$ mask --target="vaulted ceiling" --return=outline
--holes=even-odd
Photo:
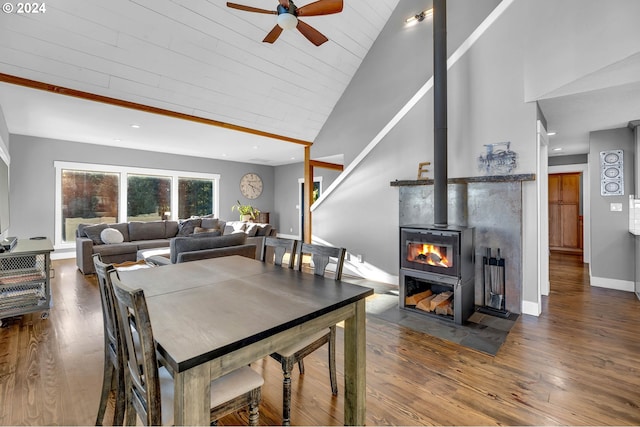
[[[302,18],[330,40],[317,48],[296,30],[286,30],[273,45],[262,41],[275,25],[275,15],[254,13],[228,8],[224,0],[59,0],[43,3],[47,9],[38,13],[0,13],[0,105],[11,133],[276,166],[303,161],[303,146],[312,143],[400,0],[345,0],[342,13]],[[638,53],[611,64],[537,98],[551,130],[559,132],[551,141],[551,148],[563,148],[551,155],[587,153],[589,131],[624,126],[628,121],[640,119],[640,57]],[[202,120],[184,120],[2,82],[4,74],[84,93],[139,104]],[[234,0],[248,6],[275,10],[279,0]],[[427,2],[416,0],[416,12]],[[225,126],[210,126],[211,121]],[[252,132],[237,132],[238,127]]]
[[[302,161],[303,143],[313,141],[399,0],[347,0],[341,13],[323,16],[305,17],[304,21],[325,35],[330,40],[317,48],[296,30],[286,30],[273,45],[261,41],[275,25],[275,15],[252,13],[228,8],[224,0],[58,0],[44,3],[47,10],[39,13],[0,13],[0,73],[68,89],[143,105],[230,125],[221,127],[149,113],[57,94],[14,84],[0,83],[0,104],[11,133],[64,139],[68,140],[273,165]],[[278,0],[240,0],[236,2],[263,9],[276,9]],[[238,127],[258,131],[253,133],[237,132]],[[295,142],[282,142],[281,137]]]

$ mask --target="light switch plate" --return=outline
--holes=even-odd
[[[610,211],[615,212],[622,212],[622,203],[611,203],[610,206]]]

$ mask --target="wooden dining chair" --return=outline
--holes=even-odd
[[[124,370],[124,351],[121,341],[117,324],[117,318],[115,302],[111,288],[108,273],[114,269],[113,265],[102,262],[100,254],[93,254],[93,260],[100,293],[103,317],[104,343],[104,367],[102,388],[96,421],[96,426],[103,425],[106,408],[111,392],[115,393],[115,411],[112,425],[122,425],[124,419],[125,397]]]
[[[265,237],[262,252],[262,262],[271,262],[276,265],[282,266],[285,255],[289,254],[288,268],[293,268],[296,254],[297,240],[274,237]]]
[[[304,374],[304,367],[303,358],[328,343],[328,357],[331,389],[334,396],[338,394],[336,374],[335,345],[336,327],[334,325],[326,329],[307,337],[302,341],[276,353],[271,354],[271,357],[281,363],[283,374],[283,425],[290,425],[291,383],[291,373],[295,364],[297,363],[301,374]],[[336,266],[333,276],[336,281],[341,279],[346,250],[345,248],[330,247],[304,243],[299,243],[296,251],[297,267],[299,271],[304,271],[306,264],[302,262],[305,256],[311,255],[311,263],[314,274],[324,277],[327,273],[327,267],[333,262]]]
[[[143,290],[131,290],[122,285],[116,270],[109,272],[110,279],[117,304],[118,326],[125,343],[125,385],[125,395],[126,425],[135,425],[137,413],[144,425],[172,425],[174,421],[173,413],[174,407],[174,386],[171,372],[164,366],[159,366],[151,324],[145,296]],[[210,418],[212,423],[229,414],[248,407],[249,411],[249,424],[253,426],[258,424],[261,389],[264,382],[262,376],[248,366],[244,366],[211,382],[211,404]],[[137,339],[140,346],[134,345]]]

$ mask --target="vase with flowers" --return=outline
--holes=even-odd
[[[259,210],[250,205],[243,205],[238,199],[237,204],[232,206],[232,211],[238,211],[241,221],[251,221],[255,220],[260,212]]]

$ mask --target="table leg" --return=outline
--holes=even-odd
[[[209,369],[207,364],[203,364],[195,367],[187,371],[174,374],[174,425],[199,426],[205,426],[210,424],[210,404],[211,382]]]
[[[355,315],[345,320],[344,335],[344,363],[345,375],[344,410],[344,425],[364,425],[366,414],[366,334],[365,311],[365,299],[355,302]]]

